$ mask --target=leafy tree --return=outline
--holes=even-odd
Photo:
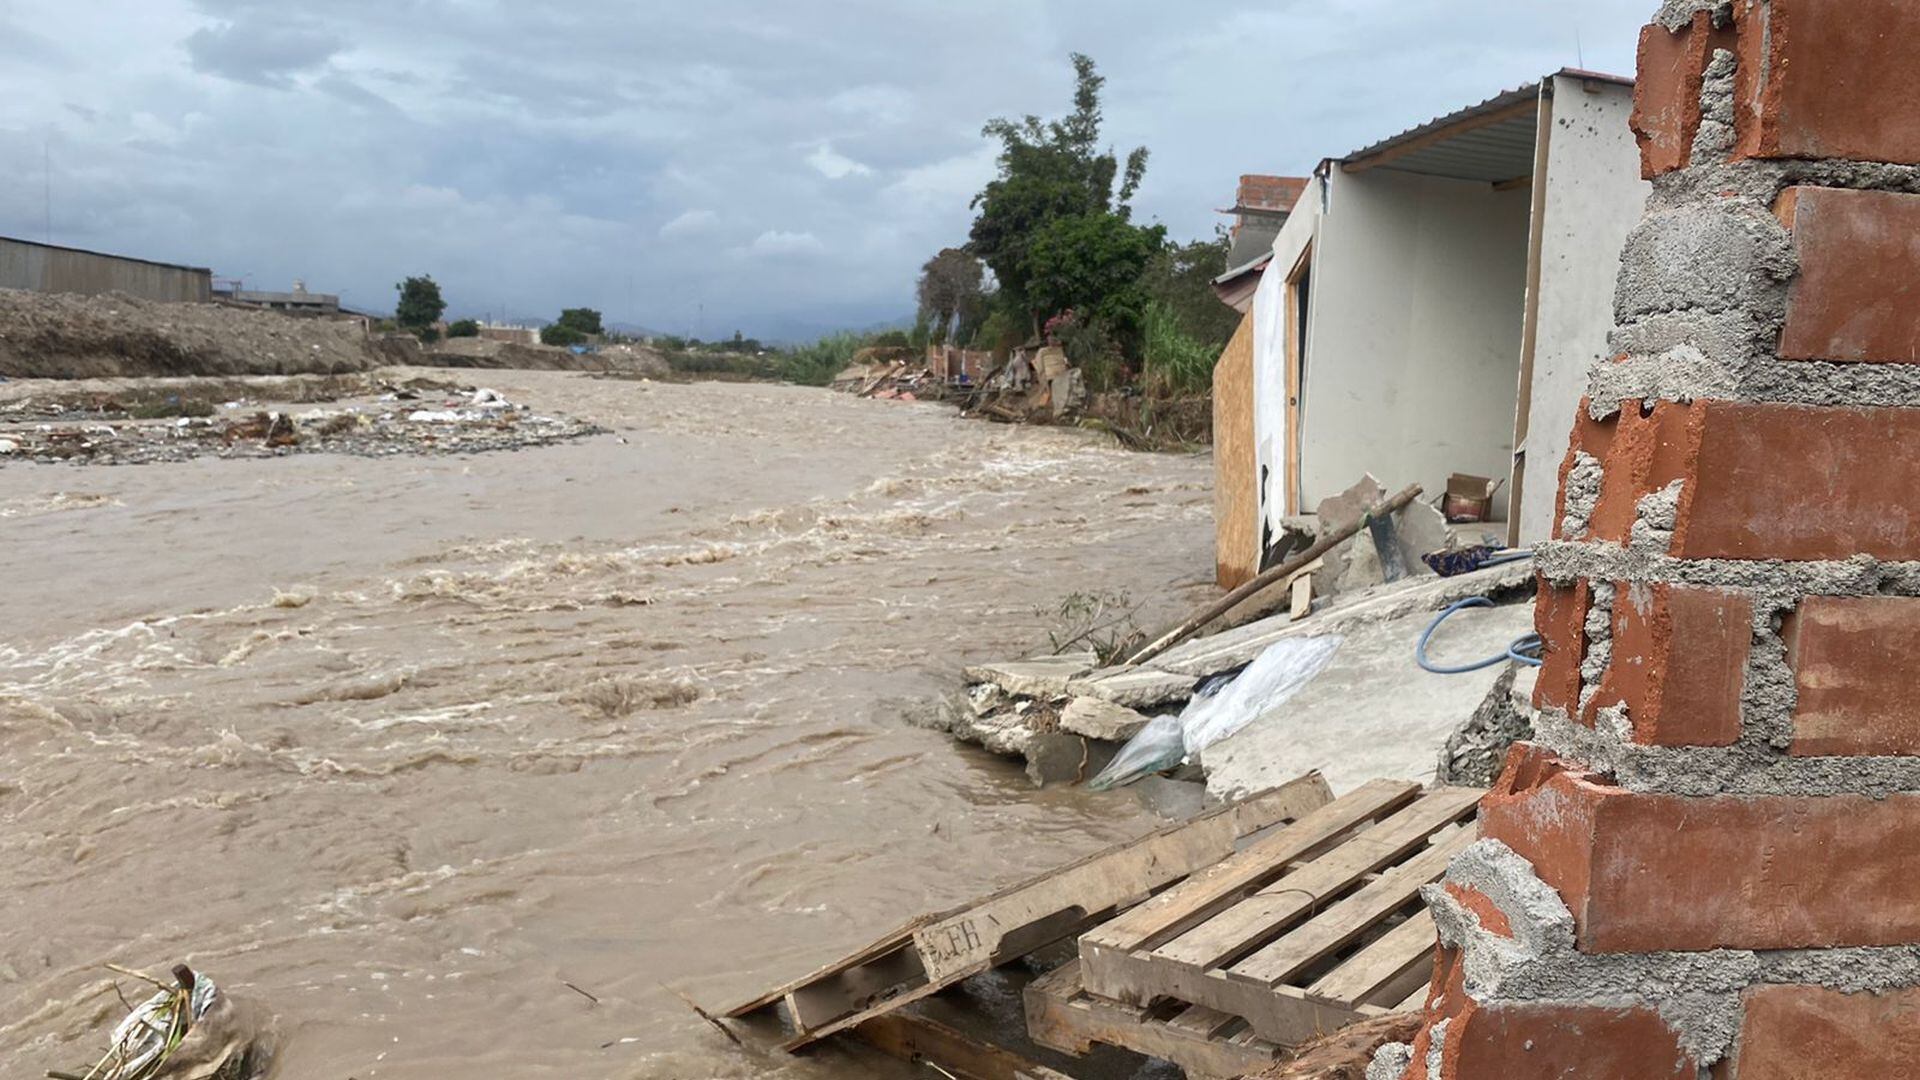
[[[976,325],[985,305],[984,266],[978,258],[961,248],[946,248],[923,265],[917,291],[920,318],[929,324],[928,340],[944,344],[963,337],[963,324],[971,320]]]
[[[476,320],[470,319],[461,319],[450,324],[447,333],[448,338],[470,338],[479,336],[479,326]]]
[[[1225,265],[1230,244],[1224,229],[1213,240],[1198,240],[1182,245],[1168,245],[1149,263],[1144,284],[1154,302],[1162,307],[1182,334],[1201,344],[1217,350],[1223,348],[1238,327],[1242,315],[1220,302],[1211,283],[1229,268]]]
[[[542,343],[549,346],[566,347],[583,344],[588,340],[587,334],[562,322],[556,322],[541,328],[540,339]]]
[[[446,307],[438,285],[430,275],[409,277],[396,286],[399,296],[395,316],[396,323],[403,330],[425,335],[440,318]]]
[[[1143,147],[1130,152],[1123,170],[1113,152],[1099,150],[1100,94],[1104,81],[1091,58],[1076,52],[1071,58],[1077,76],[1073,111],[1065,118],[1045,122],[1031,114],[1019,122],[998,118],[987,123],[982,134],[1001,142],[997,176],[972,201],[977,213],[970,232],[970,249],[993,270],[1006,303],[1039,317],[1047,307],[1029,291],[1034,275],[1028,259],[1032,246],[1054,219],[1111,215],[1124,222],[1130,215],[1130,202],[1143,178],[1149,152]]]
[[[1057,218],[1045,224],[1033,238],[1025,262],[1028,273],[1027,293],[1036,309],[1051,312],[1073,309],[1102,323],[1130,354],[1137,340],[1149,297],[1143,282],[1145,270],[1166,243],[1162,226],[1140,227],[1114,214],[1099,213]]]
[[[596,336],[604,334],[601,312],[585,307],[579,308],[563,309],[557,321],[558,325],[565,327],[584,336]]]

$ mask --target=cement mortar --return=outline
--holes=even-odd
[[[1596,457],[1583,450],[1576,450],[1573,465],[1563,483],[1563,505],[1562,534],[1568,536],[1583,535],[1589,528],[1592,514],[1598,502],[1604,477],[1603,463]]]
[[[1413,1063],[1412,1046],[1402,1043],[1391,1043],[1378,1048],[1366,1071],[1365,1080],[1403,1080]]]
[[[1716,50],[1705,72],[1702,96],[1702,119],[1691,150],[1691,161],[1698,163],[1724,159],[1733,150],[1736,140],[1734,95],[1737,62],[1733,53],[1723,49]]]
[[[1665,0],[1653,20],[1670,31],[1677,33],[1688,28],[1698,13],[1711,11],[1715,25],[1723,25],[1731,18],[1732,0]]]
[[[1656,313],[1690,310],[1718,313],[1733,311],[1778,313],[1784,317],[1787,283],[1799,269],[1791,236],[1766,203],[1756,199],[1724,196],[1711,202],[1688,202],[1662,209],[1652,209],[1626,240],[1615,300],[1616,319],[1623,324]]]

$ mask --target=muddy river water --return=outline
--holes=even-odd
[[[0,464],[0,1059],[10,1077],[87,1064],[123,1011],[103,963],[160,971],[185,960],[279,1016],[282,1078],[599,1077],[823,1077],[900,1075],[844,1049],[795,1060],[730,1045],[676,995],[722,1007],[826,961],[899,922],[1132,836],[1160,823],[1130,796],[1033,789],[1020,771],[905,719],[958,688],[960,664],[1029,650],[1045,636],[1040,609],[1079,589],[1123,589],[1148,602],[1141,619],[1157,623],[1201,597],[1211,567],[1209,465],[1205,457],[1129,454],[1088,433],[963,422],[944,406],[875,402],[790,386],[617,382],[555,373],[488,372],[480,379],[510,397],[601,423],[614,433],[524,452],[371,459],[324,454],[131,466]]]

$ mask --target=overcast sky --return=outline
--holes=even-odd
[[[993,172],[992,148],[978,133],[988,117],[1066,111],[1072,50],[1091,53],[1107,78],[1106,135],[1121,151],[1145,143],[1153,155],[1137,210],[1183,239],[1211,234],[1241,172],[1303,173],[1317,163],[1567,65],[1631,74],[1635,38],[1655,0],[1217,0],[1203,5],[1151,0],[582,0],[342,0],[306,5],[269,0],[0,0],[0,234],[42,238],[50,153],[52,241],[204,266],[258,288],[288,288],[295,277],[367,310],[391,311],[395,282],[408,273],[433,273],[456,315],[547,317],[576,304],[661,331],[791,338],[910,316],[916,268],[939,248],[965,241],[971,196]]]

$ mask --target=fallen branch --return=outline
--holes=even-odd
[[[1257,593],[1286,578],[1359,533],[1371,520],[1396,513],[1421,495],[1422,489],[1416,484],[1371,508],[1356,521],[1324,536],[1304,552],[1260,574],[1133,654],[1122,666],[1132,667],[1144,663],[1186,640],[1215,620]]]

